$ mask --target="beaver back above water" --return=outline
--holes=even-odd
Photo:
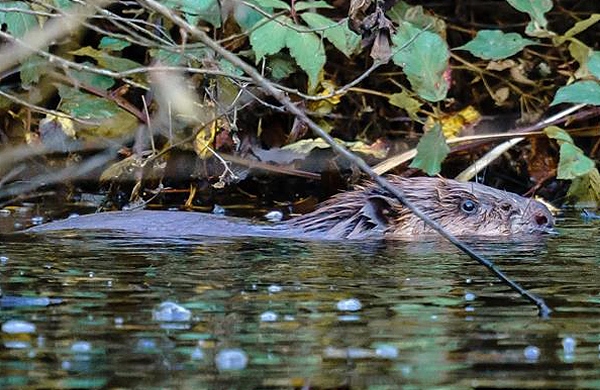
[[[66,219],[34,227],[26,231],[31,233],[64,230],[120,231],[148,237],[187,238],[197,236],[224,237],[256,236],[325,239],[357,239],[406,237],[434,233],[419,218],[414,215],[389,193],[372,183],[368,183],[353,190],[338,194],[322,204],[314,212],[274,225],[265,225],[238,218],[187,212],[153,211],[125,211],[101,213]],[[549,210],[540,202],[476,183],[463,183],[448,179],[432,178],[403,178],[390,175],[389,180],[404,192],[408,200],[453,234],[459,236],[500,236],[551,232],[554,222],[553,217]]]

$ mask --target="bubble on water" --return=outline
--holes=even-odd
[[[10,334],[18,334],[33,333],[37,330],[35,324],[26,321],[18,320],[9,320],[2,324],[1,328],[2,332]]]
[[[71,362],[68,360],[64,360],[66,361],[62,361],[61,366],[62,369],[65,370],[70,370],[71,366]]]
[[[71,346],[71,351],[75,353],[88,353],[92,351],[92,345],[90,342],[84,341],[75,341]]]
[[[562,344],[563,350],[565,354],[574,354],[577,343],[575,339],[573,337],[567,336],[562,339]]]
[[[155,341],[151,339],[143,338],[138,340],[137,345],[137,349],[140,350],[153,350],[157,348],[157,345]]]
[[[8,262],[9,258],[6,256],[0,256],[0,263],[4,264],[4,263]]]
[[[270,311],[266,311],[260,315],[260,320],[263,322],[273,322],[277,321],[278,317],[278,315],[274,312]]]
[[[114,324],[117,326],[122,326],[124,323],[124,318],[122,317],[115,317],[114,320]]]
[[[476,295],[474,293],[468,292],[464,295],[465,302],[466,301],[472,301],[476,299]]]
[[[348,298],[350,299],[346,299],[338,301],[336,305],[337,310],[342,311],[357,311],[361,309],[362,308],[362,304],[361,303],[358,299],[354,298]]]
[[[221,206],[217,205],[214,205],[212,212],[213,214],[220,215],[224,215],[226,210]]]
[[[224,349],[218,352],[215,358],[215,362],[216,366],[219,370],[225,371],[234,370],[242,370],[247,367],[248,359],[247,354],[241,349],[234,348],[230,349]]]
[[[11,215],[11,211],[8,209],[0,209],[0,216],[5,217],[7,217]]]
[[[471,284],[472,283],[472,279],[470,278],[468,278],[465,280],[466,284]]]
[[[190,320],[192,316],[192,314],[189,310],[178,304],[170,301],[166,301],[161,303],[158,307],[153,310],[152,314],[153,320],[163,322],[186,322]]]
[[[342,315],[338,316],[339,321],[346,322],[354,322],[360,320],[360,316],[352,314],[353,315]]]
[[[279,285],[270,285],[268,288],[268,292],[271,293],[277,293],[282,291],[284,289]]]
[[[43,223],[44,221],[44,217],[40,216],[35,216],[31,218],[31,221],[33,225],[39,225]]]
[[[382,345],[378,347],[377,347],[375,351],[376,355],[383,358],[388,359],[395,359],[398,357],[399,353],[397,347],[390,345]]]
[[[197,347],[191,352],[190,356],[192,360],[200,360],[204,359],[204,354],[203,350],[199,347]]]
[[[353,347],[349,347],[348,349],[347,347],[346,354],[347,358],[352,359],[363,359],[372,357],[372,352],[369,350],[362,348]]]
[[[93,278],[95,277],[95,273],[93,272],[89,272],[88,275],[89,278]]]
[[[474,307],[469,305],[470,306],[466,306],[465,309],[466,312],[474,312],[475,310],[475,308]]]
[[[539,348],[535,346],[528,346],[524,349],[523,354],[526,360],[531,361],[536,361],[540,358],[541,352]]]
[[[283,318],[284,320],[285,321],[295,321],[295,317],[292,315],[286,314],[286,316],[285,314]]]
[[[27,341],[17,340],[5,340],[3,343],[4,347],[8,348],[9,349],[26,349],[31,348],[31,344]]]
[[[280,222],[283,218],[283,213],[280,211],[271,211],[267,213],[266,212],[265,217],[266,219],[271,222]]]

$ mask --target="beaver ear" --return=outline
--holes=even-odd
[[[388,197],[380,195],[372,195],[367,198],[364,205],[361,209],[361,213],[370,220],[371,223],[375,225],[374,229],[378,229],[385,230],[389,225],[390,220],[397,214],[396,210],[399,203]]]

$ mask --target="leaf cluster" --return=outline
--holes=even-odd
[[[523,119],[540,117],[555,105],[578,104],[600,106],[600,52],[593,47],[600,15],[589,11],[569,12],[550,1],[505,0],[496,2],[503,7],[494,28],[479,28],[490,14],[475,4],[470,12],[481,20],[474,24],[442,5],[412,5],[406,2],[352,1],[346,7],[324,1],[238,0],[168,0],[161,3],[192,25],[207,31],[224,46],[267,76],[276,88],[292,97],[326,128],[361,153],[381,159],[381,146],[372,142],[381,138],[390,143],[423,132],[412,166],[433,175],[440,172],[449,153],[448,140],[465,129],[448,130],[447,119],[460,117],[459,108],[472,105],[494,114],[516,113]],[[27,47],[30,55],[1,70],[5,75],[0,84],[0,109],[5,114],[10,142],[50,145],[105,139],[143,151],[130,169],[143,169],[166,157],[174,148],[193,150],[200,159],[221,158],[220,153],[243,154],[242,139],[250,137],[260,147],[293,149],[305,157],[321,144],[307,138],[304,126],[292,120],[240,70],[185,34],[167,17],[151,10],[144,1],[116,3],[83,22],[78,34],[65,31],[66,39],[41,44],[30,40],[31,33],[45,28],[80,5],[67,0],[38,2],[10,1],[0,3],[0,23],[5,27],[3,53],[12,45]],[[557,142],[558,160],[545,168],[556,171],[559,179],[579,180],[598,173],[594,161],[585,154],[597,152],[598,128],[593,129],[591,146],[580,148],[565,130],[551,127],[544,134]],[[214,173],[222,184],[239,176],[225,165]],[[524,21],[515,27],[506,22],[515,19]],[[537,149],[552,158],[554,150]],[[140,135],[151,141],[139,143]]]

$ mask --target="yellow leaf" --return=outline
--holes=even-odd
[[[477,124],[481,119],[481,114],[472,106],[468,106],[456,113],[445,115],[439,118],[428,117],[424,125],[425,130],[428,130],[434,126],[436,122],[440,122],[442,127],[442,132],[447,139],[453,138],[457,136],[465,130]]]
[[[202,159],[206,159],[211,156],[214,152],[211,147],[214,141],[216,133],[217,127],[217,121],[213,121],[208,125],[203,127],[198,131],[194,140],[194,150],[198,156]]]

